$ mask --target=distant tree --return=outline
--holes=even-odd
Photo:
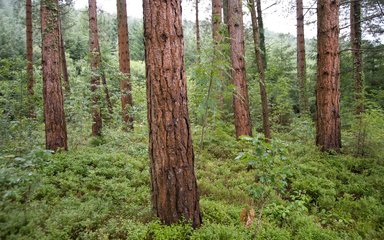
[[[317,132],[316,137],[316,143],[322,151],[339,151],[341,147],[340,114],[340,69],[339,46],[339,0],[332,1],[326,0],[318,0],[317,5],[317,21],[318,26],[317,39],[317,50],[318,54],[317,59],[317,78],[316,93],[317,121],[316,128]]]
[[[192,140],[191,124],[189,119],[185,68],[184,64],[183,31],[181,16],[181,0],[143,0],[144,17],[145,55],[146,65],[149,137],[149,153],[151,161],[152,203],[157,215],[163,223],[168,224],[177,223],[183,220],[191,222],[194,228],[201,225],[201,215],[199,207],[199,196],[194,169],[194,154]]]
[[[222,21],[222,0],[212,0],[212,32],[214,44],[216,45],[220,42],[222,37],[220,33],[220,29]]]
[[[248,89],[246,80],[245,61],[244,57],[245,53],[244,44],[244,28],[243,23],[242,0],[230,0],[228,3],[228,27],[230,38],[231,55],[232,73],[232,80],[235,87],[233,98],[233,103],[235,119],[236,136],[239,137],[243,135],[252,136],[252,130],[250,116],[248,94]]]
[[[59,60],[60,50],[59,15],[58,0],[41,0],[41,22],[42,44],[42,60],[43,82],[44,115],[45,124],[46,146],[47,149],[55,151],[59,149],[67,150],[67,138],[66,123],[64,111],[64,102],[60,78],[60,64]]]
[[[263,21],[262,11],[261,0],[256,0],[257,16],[258,25],[260,37],[260,47],[264,62],[264,66],[266,70],[267,68],[267,56],[265,40],[265,33]]]
[[[260,93],[262,105],[263,123],[263,127],[264,135],[267,140],[271,139],[270,125],[269,114],[269,108],[267,92],[266,88],[265,75],[265,69],[263,57],[259,47],[260,45],[260,35],[258,23],[256,15],[255,4],[254,0],[248,0],[248,3],[251,14],[252,25],[254,45],[256,58],[256,63],[258,70],[260,80],[259,81]]]
[[[61,68],[61,72],[63,79],[65,91],[69,93],[70,91],[70,87],[68,70],[66,57],[65,50],[65,44],[63,36],[63,30],[61,18],[59,23],[60,41],[60,56]]]
[[[201,48],[200,28],[199,17],[199,1],[201,0],[195,0],[195,22],[196,40],[196,48],[198,55],[200,56]]]
[[[122,109],[122,114],[123,120],[125,124],[129,129],[133,129],[133,116],[129,114],[129,108],[133,106],[133,101],[131,92],[130,73],[130,56],[129,45],[128,28],[128,24],[126,4],[126,0],[117,0],[117,10],[118,32],[118,38],[119,58],[119,62],[120,72],[124,75],[124,79],[120,80],[121,99]]]
[[[90,61],[92,74],[91,77],[92,104],[92,117],[93,121],[92,128],[92,136],[100,136],[102,129],[102,123],[100,103],[100,96],[99,92],[101,80],[101,59],[98,33],[97,20],[97,11],[96,0],[89,0],[89,7],[88,11],[89,17],[89,39]]]
[[[296,0],[296,8],[297,30],[297,73],[299,89],[299,98],[300,114],[302,115],[309,112],[308,99],[306,89],[306,53],[305,46],[304,23],[303,0]]]
[[[34,85],[35,81],[34,80],[33,59],[33,38],[32,17],[32,0],[26,0],[26,6],[25,4],[26,14],[26,35],[27,65],[27,69],[28,91],[30,99],[31,100],[32,100],[34,96]],[[29,116],[31,117],[35,117],[35,112],[34,105],[31,101],[28,107],[29,107]]]

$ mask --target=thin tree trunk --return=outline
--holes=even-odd
[[[122,109],[122,114],[123,120],[125,124],[128,129],[133,129],[133,116],[128,113],[133,104],[132,94],[131,93],[132,89],[130,81],[130,56],[129,45],[128,24],[126,4],[126,0],[117,0],[117,8],[118,30],[118,36],[119,58],[119,66],[120,72],[124,75],[124,79],[120,80],[121,99]]]
[[[147,85],[149,136],[149,152],[151,163],[152,201],[155,212],[164,224],[176,223],[182,220],[190,221],[195,228],[201,225],[201,215],[199,207],[199,196],[194,169],[194,157],[188,109],[186,78],[184,63],[183,34],[181,14],[181,0],[143,0],[144,17],[145,49]]]
[[[317,80],[316,93],[317,121],[316,128],[317,132],[316,139],[316,143],[322,151],[340,151],[341,145],[340,120],[340,107],[339,103],[340,99],[340,69],[339,46],[339,0],[332,1],[324,0],[318,0],[317,6],[318,28],[318,39],[317,48],[318,52],[317,63]]]
[[[28,106],[29,110],[29,116],[33,118],[34,116],[35,118],[35,111],[33,102],[34,92],[34,80],[33,59],[33,38],[32,17],[32,0],[26,0],[26,39],[27,61],[27,78],[28,84],[29,102]]]
[[[89,11],[88,9],[89,17],[89,36],[90,56],[91,72],[92,70],[91,81],[92,103],[92,117],[93,121],[92,128],[92,136],[100,136],[102,132],[102,123],[100,103],[100,93],[101,71],[100,67],[101,63],[101,59],[99,43],[98,35],[97,20],[97,11],[96,0],[89,0]]]
[[[350,35],[351,41],[351,45],[353,57],[353,74],[355,85],[356,112],[357,115],[361,114],[364,110],[364,102],[363,104],[364,98],[363,86],[362,69],[362,63],[361,40],[361,1],[353,0],[350,4],[350,21],[351,31]]]
[[[70,88],[69,77],[68,73],[66,57],[65,52],[65,45],[63,37],[63,32],[61,20],[60,21],[59,25],[60,37],[60,54],[61,68],[61,72],[63,77],[64,87],[67,93],[70,93]]]
[[[301,115],[305,114],[309,112],[308,101],[306,90],[306,53],[305,48],[304,25],[303,2],[303,0],[297,0],[296,3],[297,30],[297,73],[299,86],[300,112]]]
[[[269,107],[265,79],[265,71],[263,58],[259,47],[260,45],[260,36],[256,13],[254,0],[248,0],[251,16],[253,32],[254,44],[256,59],[256,64],[258,68],[259,78],[260,78],[259,83],[260,93],[262,105],[263,123],[263,129],[266,141],[267,140],[268,142],[271,138],[270,126],[269,117]]]
[[[222,38],[221,34],[220,33],[220,29],[222,21],[222,0],[212,0],[212,33],[214,44],[217,45],[221,42]]]
[[[108,87],[106,77],[103,69],[102,72],[103,70],[102,75],[102,82],[105,96],[106,104],[107,102],[107,107],[109,114],[113,114],[113,107],[112,103],[110,99],[110,96]]]
[[[226,24],[227,26],[228,22],[228,0],[222,0],[223,2],[222,1],[223,11],[223,20],[224,24]]]
[[[249,108],[248,93],[246,78],[245,64],[244,35],[242,4],[241,0],[230,0],[228,3],[228,26],[230,38],[232,73],[232,80],[235,87],[235,90],[233,98],[233,103],[235,119],[236,136],[237,138],[243,135],[252,136],[252,131]]]
[[[60,78],[60,63],[58,60],[60,56],[60,52],[59,19],[58,0],[41,0],[41,20],[42,42],[42,60],[43,82],[44,115],[45,123],[46,145],[47,149],[55,151],[61,149],[67,150],[67,138],[66,123],[64,109],[64,102]]]
[[[195,19],[196,43],[196,48],[198,56],[198,60],[200,61],[201,46],[200,31],[199,14],[199,0],[195,0]]]
[[[264,64],[264,68],[267,69],[267,57],[265,40],[265,36],[263,20],[262,13],[261,1],[260,0],[256,0],[257,16],[258,25],[259,29],[260,39],[260,47],[263,58]]]

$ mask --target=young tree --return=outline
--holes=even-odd
[[[245,53],[244,46],[244,29],[243,25],[242,0],[230,0],[228,3],[228,26],[230,38],[232,73],[232,80],[235,87],[235,90],[233,98],[233,103],[235,119],[236,136],[239,137],[243,135],[252,136],[252,131],[248,99],[248,89],[246,80],[245,61],[244,57]]]
[[[215,45],[219,44],[222,39],[222,37],[220,33],[220,29],[222,21],[222,0],[212,0],[212,32],[213,40]]]
[[[191,222],[195,228],[201,225],[201,216],[199,206],[199,197],[196,179],[194,171],[194,154],[191,135],[187,96],[186,77],[184,64],[183,33],[181,14],[181,0],[143,0],[144,18],[145,52],[146,67],[149,135],[149,152],[151,163],[152,203],[157,215],[163,223],[168,224],[176,223],[183,219]]]
[[[88,0],[89,6],[88,12],[89,16],[89,38],[90,56],[91,72],[92,70],[91,80],[92,102],[92,117],[93,121],[92,128],[92,136],[100,136],[102,129],[102,122],[100,104],[100,96],[99,91],[101,79],[101,71],[100,67],[101,63],[101,59],[99,43],[97,21],[97,11],[96,0]]]
[[[228,22],[228,0],[222,0],[223,14],[223,20],[224,24],[226,24],[227,26]]]
[[[267,69],[267,59],[266,55],[267,55],[266,51],[265,36],[263,20],[262,13],[261,0],[256,0],[257,16],[258,25],[260,37],[260,47],[264,63],[264,68]]]
[[[195,0],[195,20],[196,42],[196,49],[199,56],[198,58],[200,58],[201,46],[200,31],[199,14],[199,1],[201,0]]]
[[[27,72],[28,90],[29,96],[31,100],[33,99],[34,95],[34,82],[33,61],[33,38],[32,17],[32,0],[26,0],[26,39],[27,61]],[[29,114],[30,118],[35,116],[35,112],[33,103],[31,101],[29,108]]]
[[[63,35],[62,21],[60,20],[59,24],[60,40],[60,56],[61,68],[62,78],[63,76],[64,87],[67,93],[71,92],[70,91],[69,75],[68,72],[67,64],[65,50],[65,46],[64,42]]]
[[[260,44],[260,35],[259,28],[256,15],[255,4],[254,0],[248,0],[249,7],[251,14],[252,25],[254,44],[256,59],[256,64],[258,68],[259,78],[260,78],[259,83],[260,93],[262,105],[263,125],[264,136],[267,140],[271,139],[270,125],[269,118],[269,109],[268,98],[266,89],[265,76],[265,70],[263,56],[259,48]]]
[[[41,0],[40,4],[41,16],[42,49],[42,63],[43,85],[44,112],[46,143],[46,148],[55,151],[59,149],[67,150],[67,138],[66,123],[64,111],[64,102],[60,78],[60,66],[59,57],[60,53],[59,18],[58,0]]]
[[[360,114],[364,111],[363,96],[364,96],[363,89],[362,65],[361,38],[362,37],[361,26],[361,2],[356,0],[350,2],[350,37],[353,59],[353,74],[355,85],[356,110],[356,114]]]
[[[318,37],[317,48],[318,53],[317,60],[317,80],[316,93],[317,121],[316,128],[317,132],[316,137],[316,144],[320,147],[322,151],[328,151],[333,150],[337,152],[340,150],[341,146],[340,119],[340,108],[339,104],[340,98],[340,69],[339,46],[339,0],[330,1],[328,0],[318,0],[317,5],[317,16],[318,28],[317,39]]]
[[[123,120],[125,124],[129,129],[133,129],[133,117],[129,113],[129,108],[132,107],[133,103],[131,91],[130,76],[130,56],[129,45],[128,28],[128,24],[126,4],[126,0],[117,0],[117,10],[118,32],[118,38],[119,58],[119,62],[120,72],[124,75],[124,79],[120,80],[121,99]]]
[[[297,29],[297,72],[299,87],[300,114],[302,115],[309,112],[308,101],[306,90],[306,53],[305,48],[304,25],[303,2],[303,0],[296,0],[296,7]]]

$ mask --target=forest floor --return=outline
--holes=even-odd
[[[202,145],[195,141],[196,169],[200,194],[200,202],[203,218],[203,225],[194,231],[188,224],[162,226],[151,211],[149,163],[147,149],[147,133],[144,126],[137,126],[133,132],[126,133],[113,126],[105,127],[103,139],[92,139],[78,132],[70,132],[70,151],[54,154],[40,149],[43,145],[42,125],[37,123],[27,135],[14,136],[13,141],[3,142],[0,151],[0,239],[234,239],[382,239],[384,232],[384,159],[377,156],[355,157],[351,153],[331,154],[319,152],[313,144],[313,127],[302,123],[291,131],[274,135],[275,140],[266,145],[259,137],[242,139],[239,143],[232,137],[233,131],[224,125],[209,129]],[[194,128],[194,139],[200,139],[200,128]]]

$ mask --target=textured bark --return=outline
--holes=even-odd
[[[183,219],[192,222],[193,228],[201,225],[201,215],[199,207],[199,196],[194,169],[194,155],[187,102],[187,93],[185,69],[184,64],[183,33],[181,15],[181,0],[143,0],[144,15],[145,53],[146,66],[149,136],[149,151],[151,162],[152,204],[157,215],[163,223],[168,224],[176,223]]]
[[[120,72],[124,75],[124,79],[120,80],[121,100],[123,121],[129,129],[133,129],[133,116],[129,114],[129,110],[133,105],[133,101],[131,92],[132,90],[130,80],[130,56],[129,45],[128,24],[126,4],[126,0],[117,0],[117,9],[118,31],[118,37],[119,59],[119,66]]]
[[[230,0],[228,3],[228,26],[230,38],[232,73],[232,80],[235,87],[235,90],[233,98],[233,103],[235,119],[236,136],[239,137],[243,135],[252,135],[252,131],[250,118],[247,83],[246,80],[245,61],[244,56],[245,56],[244,43],[244,32],[243,21],[242,4],[241,0]]]
[[[353,57],[353,74],[355,85],[356,110],[356,114],[361,114],[364,110],[364,105],[363,100],[364,102],[363,82],[362,73],[362,63],[361,40],[362,36],[361,29],[361,2],[355,0],[350,2],[350,20],[351,32],[350,30],[351,45]]]
[[[97,21],[97,11],[96,0],[88,0],[89,6],[88,12],[89,16],[89,38],[90,56],[91,72],[92,70],[91,81],[92,103],[92,117],[93,121],[92,128],[92,136],[100,136],[102,129],[102,122],[100,104],[100,93],[99,93],[101,78],[101,71],[100,67],[101,63],[101,59],[99,43]]]
[[[222,0],[212,0],[212,32],[214,44],[216,45],[221,42],[222,38],[221,34],[220,33],[220,29],[222,21]]]
[[[63,31],[61,22],[61,20],[59,24],[60,38],[60,53],[61,71],[63,79],[65,91],[69,93],[70,91],[69,75],[68,74],[67,64],[65,52],[65,45],[63,37]]]
[[[27,66],[27,71],[28,91],[31,102],[32,100],[34,96],[34,85],[35,81],[34,81],[33,60],[33,38],[32,17],[32,0],[26,0],[26,36]],[[29,116],[31,117],[35,117],[35,112],[34,105],[32,102],[29,105]]]
[[[303,2],[303,0],[296,0],[296,6],[297,28],[297,72],[299,88],[300,110],[300,114],[304,114],[309,112],[308,101],[306,90],[306,52],[305,48],[304,25]]]
[[[257,16],[258,25],[259,29],[260,39],[260,47],[263,58],[264,64],[265,69],[267,69],[267,63],[266,50],[265,37],[263,20],[262,13],[261,1],[260,0],[256,0]]]
[[[222,0],[223,10],[223,21],[227,26],[228,22],[228,0]]]
[[[251,15],[253,34],[254,44],[256,59],[256,63],[258,70],[260,81],[259,79],[259,84],[262,107],[263,123],[263,129],[266,140],[270,140],[271,138],[270,126],[269,117],[269,107],[265,79],[265,69],[262,54],[259,47],[260,45],[260,36],[256,13],[254,0],[248,0]]]
[[[59,17],[58,0],[41,0],[41,21],[42,43],[42,63],[43,85],[44,113],[45,125],[46,147],[47,149],[55,151],[59,149],[67,150],[67,137],[66,124],[64,110],[64,102],[60,78],[60,64],[59,60],[60,54]]]
[[[340,107],[339,103],[340,99],[340,69],[339,46],[339,0],[332,1],[326,0],[319,0],[317,4],[318,30],[318,38],[317,49],[318,53],[317,60],[317,79],[316,94],[317,116],[317,122],[316,127],[317,133],[316,138],[316,142],[323,152],[333,150],[338,152],[341,147],[340,118]]]
[[[195,20],[196,42],[196,47],[198,55],[198,59],[200,59],[201,46],[200,31],[199,14],[199,1],[201,0],[195,0]]]

